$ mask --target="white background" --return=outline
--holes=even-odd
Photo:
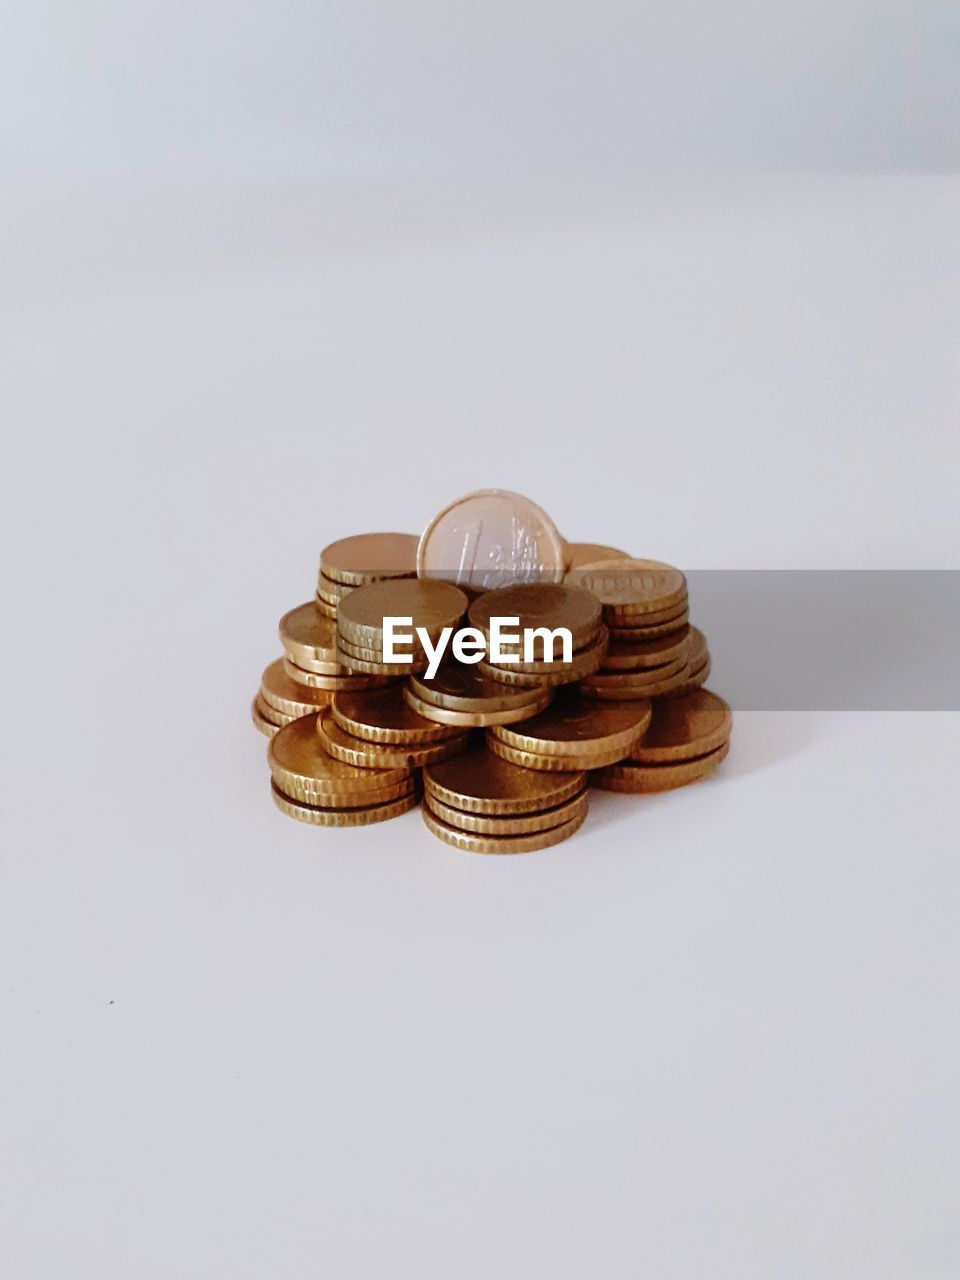
[[[302,829],[275,812],[249,707],[283,611],[311,595],[321,545],[356,530],[419,528],[458,492],[492,484],[521,490],[549,509],[568,538],[603,541],[691,568],[958,568],[958,184],[943,13],[936,6],[808,7],[764,26],[741,4],[721,30],[694,8],[672,34],[601,5],[594,27],[521,4],[481,29],[436,7],[304,10],[248,5],[229,11],[30,8],[16,16],[4,126],[2,409],[5,432],[5,693],[0,1094],[0,1255],[16,1277],[517,1277],[942,1278],[959,1272],[956,791],[960,715],[742,713],[729,760],[710,783],[658,798],[597,795],[584,831],[557,849],[513,860],[463,856],[428,836],[417,813],[364,831]]]

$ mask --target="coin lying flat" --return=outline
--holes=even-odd
[[[477,664],[481,674],[509,685],[523,687],[556,687],[574,683],[596,672],[602,664],[607,648],[608,637],[606,629],[602,627],[598,637],[588,648],[575,652],[570,663],[556,662],[519,662],[508,665],[503,665],[482,661]]]
[[[623,748],[625,756],[648,728],[652,713],[651,704],[637,701],[622,704],[596,701],[577,690],[562,689],[548,708],[527,720],[508,726],[496,726],[488,730],[488,737],[518,749],[543,755],[599,752]]]
[[[485,635],[489,635],[492,617],[519,618],[519,631],[530,628],[547,628],[551,630],[562,627],[570,631],[573,649],[580,649],[592,643],[598,633],[601,623],[601,606],[597,598],[588,591],[558,583],[534,583],[513,586],[487,592],[471,604],[468,613],[469,622]]]
[[[406,780],[379,787],[369,787],[359,791],[319,792],[300,786],[288,779],[273,777],[273,786],[289,799],[320,808],[346,809],[387,803],[419,791],[417,776],[412,773]]]
[[[295,682],[308,688],[330,692],[353,690],[361,688],[369,688],[387,683],[387,677],[382,674],[361,674],[351,673],[341,661],[337,675],[330,675],[304,670],[287,659],[283,659],[283,671]]]
[[[684,662],[680,664],[670,664],[670,674],[641,680],[631,678],[643,673],[632,672],[600,673],[584,678],[577,686],[583,694],[600,701],[627,701],[657,698],[671,693],[684,685],[689,673],[688,665]]]
[[[617,670],[632,671],[648,670],[659,667],[680,657],[688,658],[690,629],[684,626],[672,634],[631,642],[623,642],[613,636],[605,655],[602,670],[607,671]]]
[[[646,620],[645,625],[638,627],[627,627],[608,622],[611,640],[613,645],[641,643],[655,639],[673,635],[685,629],[689,622],[689,610],[686,603],[682,608],[659,621]]]
[[[404,696],[405,691],[401,685],[396,684],[372,690],[336,694],[331,705],[331,712],[335,721],[349,734],[375,743],[415,745],[447,740],[458,735],[458,730],[423,717],[410,707]]]
[[[260,714],[259,707],[260,701],[259,697],[253,699],[251,706],[251,714],[253,722],[257,729],[270,739],[278,730],[279,726],[273,723]]]
[[[309,714],[328,704],[332,696],[330,691],[310,688],[292,679],[285,670],[283,660],[278,658],[264,670],[261,678],[260,695],[267,704],[279,711],[291,716],[300,716]]]
[[[619,617],[640,617],[661,613],[684,602],[687,594],[685,577],[679,570],[662,562],[640,559],[612,559],[570,571],[564,579],[566,583],[584,588],[596,595],[603,605],[605,619],[615,621]]]
[[[317,729],[317,716],[313,715],[291,721],[272,738],[268,752],[268,761],[273,777],[283,790],[334,794],[381,789],[411,778],[411,769],[404,767],[394,767],[377,770],[357,767],[334,758],[324,750]],[[329,716],[329,712],[321,712],[320,716]]]
[[[441,510],[428,525],[420,540],[417,553],[417,572],[421,578],[445,579],[473,589],[486,590],[521,582],[559,582],[564,575],[565,550],[562,538],[552,520],[540,507],[518,494],[503,490],[481,490],[466,495]]]
[[[587,791],[581,791],[576,796],[554,807],[533,814],[508,816],[488,816],[462,811],[448,805],[429,793],[424,795],[424,804],[433,816],[455,829],[472,833],[497,837],[530,834],[555,828],[578,817],[585,817],[588,806]]]
[[[538,690],[523,687],[509,688],[502,683],[481,674],[475,665],[448,662],[431,679],[421,675],[412,676],[409,689],[419,698],[446,710],[469,712],[493,712],[532,706],[542,696]]]
[[[650,725],[642,742],[634,747],[629,762],[648,763],[660,763],[685,760],[709,754],[729,739],[732,725],[732,712],[727,703],[715,694],[705,689],[696,689],[682,697],[655,705]]]
[[[414,535],[399,533],[371,533],[344,538],[328,545],[321,553],[320,570],[324,577],[343,584],[362,585],[380,580],[415,576],[417,569],[416,554],[419,539]]]
[[[358,675],[389,677],[399,677],[425,671],[429,665],[426,658],[406,662],[388,663],[360,658],[345,649],[341,648],[339,654],[342,669]]]
[[[551,772],[591,771],[623,760],[631,749],[623,747],[612,747],[585,752],[573,745],[570,751],[562,754],[547,754],[520,749],[490,737],[488,744],[490,751],[511,763],[527,770]]]
[[[281,727],[299,716],[280,711],[271,705],[258,693],[255,703],[258,714],[265,720],[277,727]],[[312,708],[306,714],[310,714],[317,709]]]
[[[457,753],[467,744],[467,733],[460,732],[441,741],[417,745],[376,743],[358,737],[345,731],[328,712],[317,719],[316,729],[323,750],[340,761],[366,769],[415,768]]]
[[[314,602],[318,610],[323,615],[334,620],[337,618],[337,606],[324,599],[318,592]]]
[[[317,807],[289,798],[273,784],[271,789],[275,805],[286,815],[306,824],[333,827],[351,827],[368,825],[398,816],[416,807],[420,800],[416,792],[387,803],[344,809]]]
[[[434,642],[444,627],[457,627],[469,604],[466,595],[451,583],[410,579],[394,579],[360,587],[351,593],[340,603],[337,620],[338,631],[346,642],[361,647],[382,648],[384,617],[410,617],[413,623],[402,628],[403,633],[410,634],[421,626]]]
[[[574,569],[613,559],[631,559],[629,553],[605,545],[585,543],[566,543],[568,571]]]
[[[446,726],[464,728],[480,728],[498,724],[509,724],[528,717],[545,708],[551,701],[553,690],[549,688],[535,690],[537,697],[535,701],[521,706],[499,710],[452,711],[427,702],[417,697],[408,683],[402,687],[403,697],[412,710],[425,718]]]
[[[291,610],[282,617],[279,624],[280,640],[289,659],[308,670],[311,663],[336,663],[336,625],[318,610],[314,601],[310,601]]]
[[[428,808],[424,807],[422,811],[424,821],[430,831],[444,842],[464,851],[493,854],[510,854],[537,851],[558,844],[576,832],[583,823],[585,812],[579,814],[571,820],[545,831],[511,836],[486,836],[459,830],[438,819]]]
[[[428,764],[423,775],[425,790],[441,802],[463,811],[491,816],[524,815],[556,807],[579,793],[584,786],[586,776],[583,771],[536,773],[509,763],[490,751],[487,742],[475,741],[460,754],[447,760]]]
[[[603,789],[634,794],[645,794],[675,789],[709,776],[729,752],[729,741],[725,743],[708,754],[685,761],[651,764],[615,764],[592,775],[591,780],[594,785]]]

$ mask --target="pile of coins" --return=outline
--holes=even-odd
[[[484,491],[449,504],[421,535],[365,534],[339,540],[323,549],[315,599],[291,610],[279,622],[284,656],[266,667],[252,710],[254,722],[267,737],[272,792],[276,805],[289,816],[314,825],[355,826],[394,817],[422,803],[423,820],[432,834],[460,849],[490,853],[524,852],[557,844],[579,829],[587,814],[589,786],[637,794],[673,789],[710,775],[728,751],[733,716],[722,699],[702,688],[711,666],[705,637],[690,623],[686,581],[680,570],[599,544],[567,544],[541,507],[507,491]],[[439,669],[429,677],[430,657],[449,630],[467,624],[488,641],[493,618],[517,618],[516,632],[538,628],[532,652],[513,642],[498,656],[488,650],[478,663],[459,662],[446,651]],[[408,662],[391,661],[385,650],[385,618],[411,618]],[[570,631],[570,651],[560,650],[556,628]]]

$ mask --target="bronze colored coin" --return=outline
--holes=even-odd
[[[482,660],[478,665],[481,674],[510,685],[533,687],[555,687],[574,683],[597,671],[603,662],[607,647],[607,628],[602,628],[599,637],[593,645],[574,654],[572,663],[521,663],[499,666]]]
[[[368,825],[398,816],[416,807],[420,799],[415,792],[391,802],[347,809],[337,809],[317,807],[289,798],[274,785],[271,789],[275,804],[284,814],[306,824],[333,827],[351,827]]]
[[[338,641],[338,647],[339,651],[366,662],[384,662],[383,647],[378,645],[372,646],[356,645],[339,636]],[[425,652],[420,644],[416,643],[412,645],[397,645],[399,652],[410,656],[413,660],[418,662],[427,658]]]
[[[492,752],[507,761],[528,770],[543,771],[587,771],[597,769],[624,759],[633,748],[618,746],[586,753],[576,750],[562,754],[546,754],[527,751],[512,746],[504,742],[489,737],[488,746]]]
[[[425,806],[422,811],[424,821],[430,831],[444,842],[464,851],[489,854],[510,854],[537,851],[560,843],[578,830],[585,818],[585,812],[566,822],[549,830],[514,836],[486,836],[459,830],[443,822],[433,815]]]
[[[684,575],[676,568],[657,561],[641,559],[612,559],[577,569],[567,574],[565,582],[583,588],[597,596],[604,606],[620,614],[641,616],[668,610],[671,605],[680,605],[686,597],[686,581]]]
[[[467,608],[468,600],[464,593],[448,582],[396,579],[363,586],[352,592],[340,603],[337,622],[339,633],[346,641],[357,646],[379,648],[383,640],[383,621],[385,617],[410,617],[411,624],[402,628],[403,632],[416,634],[416,627],[422,627],[434,642],[444,627],[457,627]]]
[[[336,605],[329,603],[317,593],[315,600],[316,607],[320,613],[329,618],[335,620],[337,616],[337,609]]]
[[[251,714],[253,722],[258,730],[270,739],[278,730],[278,726],[265,719],[260,713],[258,708],[260,699],[256,697],[251,704]]]
[[[600,770],[590,778],[594,785],[603,789],[634,794],[646,794],[674,789],[699,780],[709,775],[726,756],[729,750],[729,741],[706,755],[680,762],[641,765],[637,764],[616,764],[607,769]]]
[[[291,610],[282,617],[279,624],[280,640],[289,659],[306,669],[310,669],[307,664],[326,663],[336,663],[336,625],[319,612],[314,601],[310,601]]]
[[[706,638],[703,632],[698,627],[690,627],[687,652],[688,661],[692,669],[699,668],[709,657],[709,653]]]
[[[475,741],[462,753],[445,761],[426,765],[423,774],[425,790],[438,800],[459,810],[488,815],[508,815],[529,814],[556,807],[580,792],[585,784],[584,771],[555,772],[548,776],[515,766],[490,751],[488,741]]]
[[[486,816],[462,811],[447,805],[428,792],[424,797],[424,804],[433,816],[455,829],[482,835],[505,836],[528,834],[553,829],[577,817],[585,817],[588,806],[587,791],[582,791],[571,799],[555,807],[529,815],[509,816]]]
[[[534,503],[518,494],[503,490],[481,490],[469,494],[445,507],[429,523],[420,540],[417,555],[417,572],[421,578],[449,580],[470,589],[484,590],[521,582],[558,582],[563,578],[565,555],[563,540],[550,517]]]
[[[412,710],[438,724],[463,728],[479,728],[499,724],[509,724],[528,717],[545,708],[551,701],[553,690],[545,688],[538,692],[537,700],[520,706],[497,711],[453,711],[433,705],[416,696],[408,684],[403,689],[403,697]]]
[[[608,619],[608,625],[612,644],[627,644],[638,643],[675,634],[686,627],[689,621],[689,608],[685,605],[680,611],[660,622],[648,622],[642,627],[624,627]]]
[[[414,745],[442,741],[457,736],[458,730],[427,719],[411,708],[404,698],[404,690],[401,685],[396,684],[377,689],[352,693],[335,694],[331,707],[333,718],[342,729],[356,737],[376,743]]]
[[[303,670],[287,659],[283,659],[284,672],[297,683],[310,688],[331,692],[371,688],[388,682],[387,677],[381,674],[358,675],[348,671],[344,663],[340,664],[337,675],[329,675]]]
[[[609,700],[626,701],[659,697],[671,692],[684,684],[689,672],[688,666],[684,663],[674,669],[671,674],[652,680],[637,680],[630,678],[640,674],[635,672],[601,673],[587,677],[578,686],[585,695],[603,701]]]
[[[426,658],[405,662],[388,664],[380,661],[372,661],[357,657],[352,653],[341,647],[338,651],[342,668],[357,673],[365,673],[371,676],[394,677],[406,676],[416,672],[425,671],[429,665]]]
[[[620,705],[595,701],[578,690],[563,689],[559,692],[550,707],[525,721],[509,726],[496,726],[488,731],[488,737],[522,750],[544,755],[576,753],[582,755],[624,747],[627,755],[629,750],[647,730],[652,712],[650,705],[636,702]]]
[[[279,728],[299,717],[294,715],[282,712],[273,707],[258,693],[255,703],[258,714],[265,720]],[[306,714],[311,714],[317,709],[312,707]]]
[[[309,714],[328,704],[332,696],[332,692],[308,687],[292,679],[285,670],[283,660],[278,658],[264,670],[261,681],[260,695],[268,705],[290,716],[300,716]]]
[[[590,592],[558,583],[529,583],[488,591],[470,605],[468,616],[471,625],[489,636],[492,617],[519,619],[518,632],[530,628],[547,628],[551,630],[562,627],[570,631],[574,650],[579,649],[593,642],[601,625],[601,609],[599,601]]]
[[[599,544],[581,543],[566,543],[567,571],[614,559],[631,559],[629,553],[610,547]]]
[[[320,568],[323,575],[336,582],[358,586],[382,580],[416,576],[417,569],[416,554],[419,539],[415,535],[399,533],[373,533],[353,536],[339,540],[325,547],[321,553]]]
[[[619,670],[636,671],[653,669],[689,654],[689,628],[685,626],[667,637],[657,637],[630,643],[623,643],[611,639],[603,664],[603,671]]]
[[[467,743],[468,733],[458,733],[439,742],[419,745],[385,744],[370,742],[346,732],[328,713],[317,720],[317,733],[323,749],[336,759],[361,768],[373,769],[396,768],[411,769],[459,753]]]
[[[410,779],[411,771],[408,767],[393,767],[375,771],[369,768],[359,768],[335,758],[324,750],[318,730],[317,720],[330,717],[329,711],[297,719],[284,726],[271,741],[268,753],[268,763],[274,778],[286,791],[296,787],[297,791],[334,794],[381,789]]]
[[[660,699],[668,699],[682,696],[703,685],[710,674],[711,664],[709,654],[699,667],[690,670],[683,684],[665,694],[660,695]]]
[[[605,667],[590,677],[592,683],[600,687],[617,688],[642,688],[657,685],[681,672],[685,671],[688,666],[685,647],[673,659],[656,667],[628,670],[616,670],[610,671]]]
[[[542,691],[535,688],[520,687],[508,688],[501,682],[481,674],[474,665],[448,662],[430,679],[421,675],[411,676],[410,689],[418,698],[447,710],[454,711],[487,713],[532,706],[541,697]]]
[[[273,777],[273,786],[288,798],[314,807],[336,809],[353,808],[385,803],[402,798],[418,791],[418,780],[412,773],[406,780],[383,787],[369,788],[353,792],[327,792],[321,793],[302,787],[288,779]]]
[[[733,714],[727,703],[715,694],[703,689],[697,689],[681,697],[665,702],[659,702],[654,706],[652,720],[643,741],[634,747],[629,760],[645,764],[684,760],[708,754],[730,738]]]

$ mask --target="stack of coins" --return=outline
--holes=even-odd
[[[442,763],[428,765],[424,771],[424,821],[430,831],[446,843],[462,849],[483,853],[517,853],[550,847],[569,837],[582,825],[587,813],[586,773],[579,771],[536,772],[513,764],[492,753],[481,741],[464,753]]]
[[[510,687],[478,672],[476,667],[450,661],[432,678],[416,675],[411,676],[403,692],[407,704],[420,715],[437,723],[464,728],[478,728],[511,723],[529,718],[549,705],[554,692],[552,687]]]
[[[320,716],[317,727],[323,747],[334,758],[365,768],[417,768],[434,761],[444,759],[464,749],[468,735],[465,729],[440,724],[421,716],[409,706],[398,682],[385,687],[334,696],[329,715]]]
[[[445,628],[456,628],[466,611],[469,600],[462,590],[447,582],[402,579],[382,581],[354,589],[339,605],[336,620],[337,659],[347,670],[381,676],[403,676],[427,670],[428,659],[417,629],[425,632],[431,644],[435,646]],[[410,629],[400,633],[411,638],[396,647],[401,653],[412,654],[412,661],[389,662],[384,653],[384,619],[388,617],[411,618]]]
[[[534,716],[510,725],[498,725],[487,729],[487,742],[491,751],[514,764],[536,771],[594,770],[628,758],[645,733],[651,721],[652,709],[649,701],[633,700],[618,703],[590,698],[574,687],[560,690],[548,708]]]
[[[303,688],[331,695],[339,691],[347,692],[370,687],[383,682],[376,674],[363,674],[347,669],[338,659],[336,621],[322,613],[315,602],[310,601],[290,611],[281,618],[279,626],[280,639],[285,652],[284,669],[287,675]]]
[[[708,776],[725,757],[728,751],[732,722],[732,712],[724,700],[707,690],[696,688],[679,697],[657,701],[647,733],[634,747],[627,759],[599,770],[593,779],[594,784],[604,789],[632,793],[645,793],[669,790]]]
[[[355,587],[389,579],[415,577],[417,573],[416,557],[419,540],[415,535],[396,533],[375,533],[344,538],[328,545],[321,553],[316,595],[318,608],[328,617],[335,618],[340,600]]]
[[[571,661],[565,662],[558,643],[548,642],[546,636],[534,637],[536,648],[529,658],[515,645],[507,649],[513,661],[497,660],[492,655],[477,664],[480,673],[501,682],[521,687],[550,687],[573,683],[598,670],[607,648],[608,632],[601,619],[601,605],[594,595],[577,587],[557,584],[539,583],[514,586],[488,591],[473,602],[469,610],[469,622],[489,640],[491,618],[518,618],[519,633],[528,628],[550,631],[563,627],[570,631],[572,643]]]

